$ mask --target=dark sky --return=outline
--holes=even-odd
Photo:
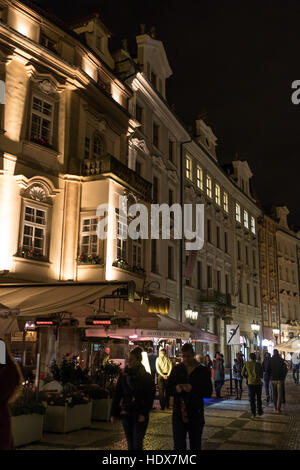
[[[53,12],[63,19],[72,19],[94,12],[99,12],[104,22],[117,37],[133,37],[139,33],[139,25],[144,22],[148,28],[155,25],[158,39],[164,42],[173,75],[167,81],[167,97],[170,104],[174,104],[176,112],[186,124],[192,124],[198,113],[204,106],[207,111],[207,122],[212,128],[218,139],[218,158],[222,164],[232,160],[237,151],[241,159],[247,159],[254,174],[253,181],[256,192],[262,203],[289,206],[290,212],[289,223],[300,225],[299,183],[300,165],[300,107],[291,103],[291,83],[300,77],[300,2],[296,0],[291,1],[261,0],[245,1],[186,0],[36,0],[37,4]]]

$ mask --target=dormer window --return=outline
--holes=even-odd
[[[100,35],[97,35],[96,38],[96,48],[100,51],[102,51],[102,42],[101,38],[102,39]]]
[[[46,48],[50,50],[55,53],[57,53],[56,46],[56,42],[52,39],[47,36],[43,33],[41,33],[40,40],[41,45]]]

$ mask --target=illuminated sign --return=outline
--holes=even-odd
[[[90,325],[107,326],[111,325],[111,319],[107,317],[103,318],[96,318],[91,317],[86,319],[86,325]]]

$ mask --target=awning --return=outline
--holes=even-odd
[[[23,284],[4,284],[0,286],[0,303],[6,305],[11,310],[17,309],[20,316],[44,316],[67,311],[79,305],[87,304],[94,301],[100,297],[111,294],[117,287],[127,286],[128,282],[107,281],[107,282],[78,283],[74,282],[37,284],[33,283]]]
[[[19,331],[18,323],[17,320],[17,316],[20,310],[16,309],[11,309],[5,305],[4,305],[0,303],[0,338],[4,339],[5,334],[12,333]]]
[[[280,351],[291,352],[296,351],[300,351],[300,339],[296,338],[294,338],[286,342],[284,342],[275,346],[275,348],[279,350]]]
[[[219,343],[217,336],[205,331],[197,329],[190,325],[182,323],[166,315],[154,314],[157,320],[157,328],[143,328],[142,325],[138,328],[121,328],[105,330],[104,328],[92,328],[86,329],[86,337],[101,337],[122,338],[144,340],[150,340],[155,338],[166,339],[176,339],[187,340],[191,339],[196,341],[208,343]],[[145,315],[145,320],[148,318]],[[141,322],[144,320],[141,317]]]

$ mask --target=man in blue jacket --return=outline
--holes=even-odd
[[[185,343],[181,350],[183,362],[174,367],[169,378],[168,385],[170,396],[174,397],[173,414],[172,420],[173,428],[174,450],[186,450],[186,438],[188,433],[190,444],[190,450],[201,450],[201,440],[203,428],[205,423],[204,418],[204,405],[203,398],[210,398],[212,393],[212,384],[208,368],[198,363],[194,356],[194,349],[190,343]]]

